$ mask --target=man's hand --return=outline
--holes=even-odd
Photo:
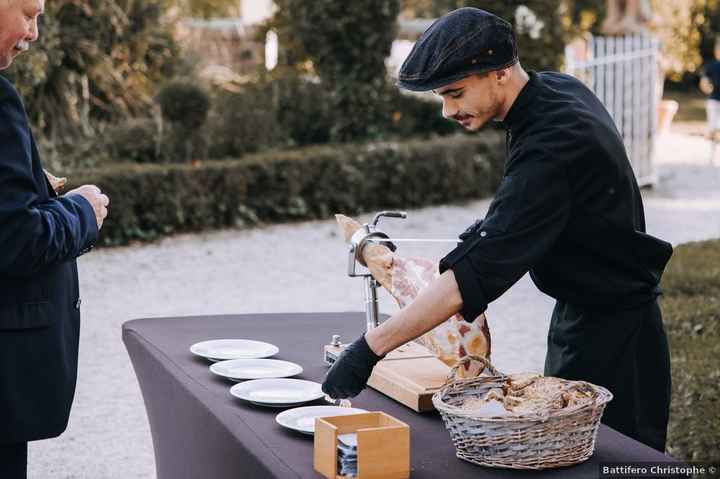
[[[412,302],[377,327],[369,330],[366,334],[346,348],[329,371],[321,390],[335,399],[352,397],[360,393],[365,387],[375,364],[386,354],[398,347],[420,336],[445,321],[459,311],[464,303],[454,275],[451,269],[446,271],[420,292]]]
[[[713,92],[713,86],[711,82],[708,77],[704,76],[700,79],[699,86],[700,89],[704,94],[709,95]]]
[[[365,387],[375,365],[382,357],[375,354],[368,345],[363,335],[357,340],[349,345],[339,357],[330,369],[322,386],[322,390],[333,399],[339,399],[353,397],[360,393]]]
[[[103,222],[108,213],[109,199],[96,185],[83,185],[66,193],[66,196],[77,194],[82,196],[90,203],[94,210],[96,218],[98,229],[102,227]]]

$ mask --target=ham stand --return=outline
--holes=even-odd
[[[387,354],[375,367],[368,382],[369,386],[418,412],[433,411],[432,395],[443,386],[450,371],[449,367],[441,361],[430,351],[419,343],[412,341]],[[348,276],[364,278],[366,332],[379,325],[379,317],[377,289],[379,284],[369,272],[358,272],[357,265],[367,268],[362,253],[365,246],[370,242],[383,244],[392,251],[396,251],[397,247],[394,243],[411,242],[443,242],[458,243],[460,240],[430,239],[393,239],[377,227],[379,220],[384,217],[405,219],[408,214],[398,211],[383,211],[376,214],[370,222],[365,224],[354,233],[350,241],[348,256]],[[330,344],[324,345],[324,361],[329,365],[333,364],[346,345],[342,343],[339,335],[333,335]]]

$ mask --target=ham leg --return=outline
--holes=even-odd
[[[370,243],[363,248],[363,258],[371,274],[390,294],[401,308],[412,302],[419,292],[439,275],[436,263],[422,258],[406,258],[396,254],[382,244]],[[456,314],[416,340],[428,349],[447,365],[452,367],[461,359],[468,355],[482,356],[489,359],[491,342],[485,315],[480,315],[471,322],[466,321],[460,314]],[[362,225],[351,218],[337,214],[336,219],[346,241],[350,240],[352,236]],[[462,377],[474,377],[481,373],[484,366],[476,361],[467,362],[457,373]]]

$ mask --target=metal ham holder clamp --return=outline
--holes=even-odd
[[[412,341],[387,354],[374,368],[367,385],[417,412],[433,411],[432,396],[444,384],[451,369],[426,348]],[[348,255],[348,276],[364,278],[366,331],[379,326],[378,298],[377,289],[379,284],[368,271],[362,271],[358,265],[366,269],[363,253],[364,247],[371,243],[380,243],[395,252],[399,243],[460,243],[458,239],[391,238],[377,226],[381,218],[407,218],[407,213],[399,211],[383,211],[374,215],[373,219],[355,232],[350,240]],[[332,336],[332,342],[324,346],[324,361],[329,365],[333,364],[346,347],[341,341],[338,334]]]
[[[364,224],[362,228],[358,229],[351,238],[348,254],[348,276],[353,277],[364,277],[366,324],[366,331],[375,328],[379,325],[379,317],[377,291],[379,284],[372,276],[369,272],[365,273],[356,273],[356,267],[358,263],[363,267],[367,266],[363,258],[363,249],[370,242],[377,242],[384,245],[394,252],[397,248],[390,240],[389,236],[377,227],[379,221],[382,217],[407,219],[407,213],[398,211],[383,211],[376,214],[370,223]]]
[[[370,273],[357,273],[357,263],[363,267],[367,267],[362,255],[363,249],[368,243],[377,241],[388,247],[392,252],[398,248],[389,240],[389,236],[377,228],[377,224],[382,217],[399,218],[403,219],[407,217],[407,213],[398,211],[383,211],[375,214],[371,222],[365,224],[354,233],[350,240],[348,255],[348,277],[364,277],[366,331],[379,326],[379,314],[377,289],[379,284]],[[324,347],[324,362],[329,365],[333,364],[345,346],[341,342],[340,335],[334,334],[330,343]]]
[[[348,255],[348,276],[364,278],[366,332],[379,325],[379,310],[377,289],[380,285],[369,272],[358,272],[357,265],[367,268],[363,256],[364,247],[369,243],[376,243],[384,245],[394,252],[398,249],[395,243],[460,243],[460,239],[434,239],[412,238],[391,238],[383,231],[378,228],[379,220],[384,217],[406,219],[408,213],[401,211],[382,211],[375,214],[372,220],[364,225],[354,233],[350,240]],[[333,351],[326,348],[324,360],[328,364],[332,364],[337,356]],[[339,349],[343,346],[338,335],[333,335],[329,346]]]

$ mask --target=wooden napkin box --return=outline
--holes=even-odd
[[[382,412],[370,412],[350,415],[316,418],[314,438],[314,469],[328,479],[342,479],[346,476],[337,475],[337,449],[338,435],[356,432],[358,443],[358,468],[357,479],[407,479],[410,475],[410,431],[408,425]]]

